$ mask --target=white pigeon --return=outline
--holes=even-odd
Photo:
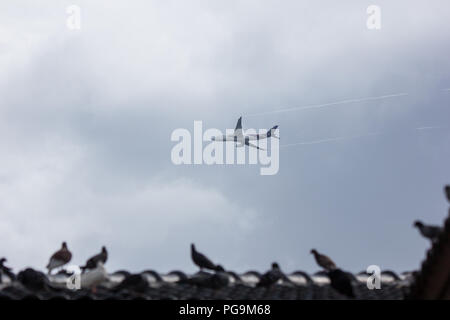
[[[81,273],[81,277],[80,282],[81,288],[87,289],[91,289],[95,290],[95,287],[109,278],[106,270],[104,267],[102,262],[98,262],[96,268],[82,274]]]

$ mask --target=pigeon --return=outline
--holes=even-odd
[[[60,267],[66,264],[71,260],[72,256],[71,252],[68,250],[66,242],[63,242],[62,245],[61,249],[56,252],[52,255],[48,264],[46,267],[48,270],[48,274],[51,274],[51,271],[56,268]]]
[[[196,250],[195,245],[191,243],[191,256],[192,260],[196,266],[197,265],[200,269],[201,272],[203,269],[217,270],[217,266],[209,259],[204,255]]]
[[[257,285],[259,287],[266,287],[270,286],[274,284],[284,277],[284,275],[281,270],[279,266],[275,261],[273,264],[272,262],[272,269],[262,275]]]
[[[5,275],[12,281],[16,279],[15,274],[13,273],[11,268],[4,265],[5,262],[7,262],[7,259],[3,257],[3,258],[0,259],[0,277],[1,275]]]
[[[44,273],[35,270],[30,268],[26,268],[28,269],[23,270],[18,273],[17,280],[22,283],[25,287],[33,291],[47,291],[51,287],[50,282]]]
[[[314,255],[316,262],[319,266],[329,271],[337,268],[334,262],[327,256],[319,253],[317,250],[313,249],[309,252]]]
[[[450,202],[450,185],[446,185],[448,186],[445,186],[444,190],[448,201]]]
[[[198,273],[189,278],[180,279],[178,282],[180,283],[184,283],[207,288],[217,289],[228,286],[229,282],[229,277],[228,275],[222,266],[218,265],[216,269],[215,273]]]
[[[86,265],[79,268],[84,272],[88,269],[94,269],[96,268],[98,263],[100,262],[104,265],[106,262],[108,257],[108,253],[106,248],[107,247],[103,246],[101,252],[87,260]]]
[[[418,228],[422,236],[429,239],[434,242],[442,231],[441,227],[437,226],[427,225],[423,224],[422,222],[418,220],[414,222],[414,226]]]
[[[224,268],[220,265],[219,264],[216,268],[216,272],[212,276],[210,280],[210,287],[213,288],[217,289],[223,287],[228,286],[229,282],[229,277]]]
[[[352,278],[348,272],[345,272],[340,269],[335,268],[327,273],[330,280],[331,287],[340,293],[348,297],[353,298],[355,297],[353,290],[352,283]]]
[[[125,290],[133,292],[140,292],[140,293],[144,292],[148,289],[149,285],[149,283],[144,276],[145,275],[139,274],[131,274],[127,275],[123,281],[122,281],[111,290],[114,292],[121,292],[122,290],[126,291]]]
[[[102,261],[98,261],[95,267],[91,270],[88,272],[82,274],[81,277],[80,282],[81,288],[87,289],[91,289],[94,292],[96,292],[96,286],[108,279],[108,275],[105,268],[104,269],[103,263]]]

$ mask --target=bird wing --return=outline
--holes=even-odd
[[[336,268],[336,266],[334,262],[328,256],[324,255],[320,255],[318,258],[319,265],[320,265],[326,269],[332,269]]]
[[[50,260],[53,261],[53,260],[60,261],[66,263],[70,261],[72,256],[70,251],[66,250],[59,250],[53,254]]]
[[[101,256],[102,255],[98,254],[88,259],[85,265],[88,268],[95,268],[100,260]]]
[[[210,269],[215,269],[216,267],[216,265],[208,258],[204,255],[198,252],[197,251],[197,255],[198,263],[201,264],[202,267]]]
[[[258,286],[269,286],[275,283],[281,278],[282,278],[282,274],[280,271],[276,270],[270,270],[261,276],[259,283],[258,281]]]
[[[434,238],[438,237],[441,232],[441,228],[437,226],[425,226],[423,229],[424,236],[430,238]]]

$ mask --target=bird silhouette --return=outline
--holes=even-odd
[[[177,282],[181,283],[185,283],[201,287],[211,288],[214,289],[218,289],[223,287],[228,286],[229,282],[230,282],[229,277],[225,270],[222,266],[218,265],[216,268],[215,273],[198,273],[188,278],[182,278]]]
[[[421,221],[418,220],[414,222],[414,225],[419,231],[422,236],[429,239],[433,242],[437,240],[438,237],[442,231],[442,228],[438,226],[428,225],[423,224]]]
[[[11,268],[4,265],[5,262],[7,262],[7,259],[3,257],[3,258],[0,259],[0,276],[3,275],[5,275],[9,277],[11,281],[15,280],[15,274],[13,273]]]
[[[448,201],[450,202],[450,185],[446,185],[444,189],[444,191],[446,195]]]
[[[68,250],[66,242],[63,242],[62,245],[61,249],[56,252],[52,255],[48,264],[46,267],[48,270],[48,274],[51,274],[51,271],[56,268],[60,267],[66,264],[70,261],[72,257],[72,253]]]
[[[270,286],[274,284],[284,277],[284,275],[281,270],[278,264],[279,263],[274,262],[273,261],[271,270],[268,271],[262,275],[257,285],[259,287],[266,287]]]
[[[208,258],[203,254],[197,251],[194,244],[191,244],[191,256],[192,260],[196,266],[197,265],[200,269],[201,272],[204,269],[215,270],[213,271],[217,270],[217,265],[216,265]]]
[[[108,258],[108,254],[107,250],[105,246],[103,246],[101,252],[88,259],[85,265],[79,268],[84,272],[89,269],[94,269],[96,268],[98,263],[100,262],[104,265],[106,262]]]
[[[340,293],[348,297],[353,298],[355,297],[353,290],[352,283],[352,276],[347,272],[343,271],[340,269],[334,269],[328,272],[328,276],[330,280],[331,287]]]
[[[312,255],[313,254],[317,264],[324,269],[329,271],[337,268],[334,262],[327,256],[323,254],[320,254],[317,250],[313,249],[310,251]]]

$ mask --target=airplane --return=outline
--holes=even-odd
[[[249,141],[255,140],[259,140],[266,139],[272,137],[277,139],[281,139],[275,135],[275,131],[278,127],[278,125],[273,127],[264,134],[245,134],[242,129],[242,117],[240,117],[237,122],[237,124],[234,133],[230,135],[223,135],[210,138],[213,141],[234,141],[237,147],[241,147],[245,145],[255,148],[259,150],[266,150],[256,145],[253,144]]]

